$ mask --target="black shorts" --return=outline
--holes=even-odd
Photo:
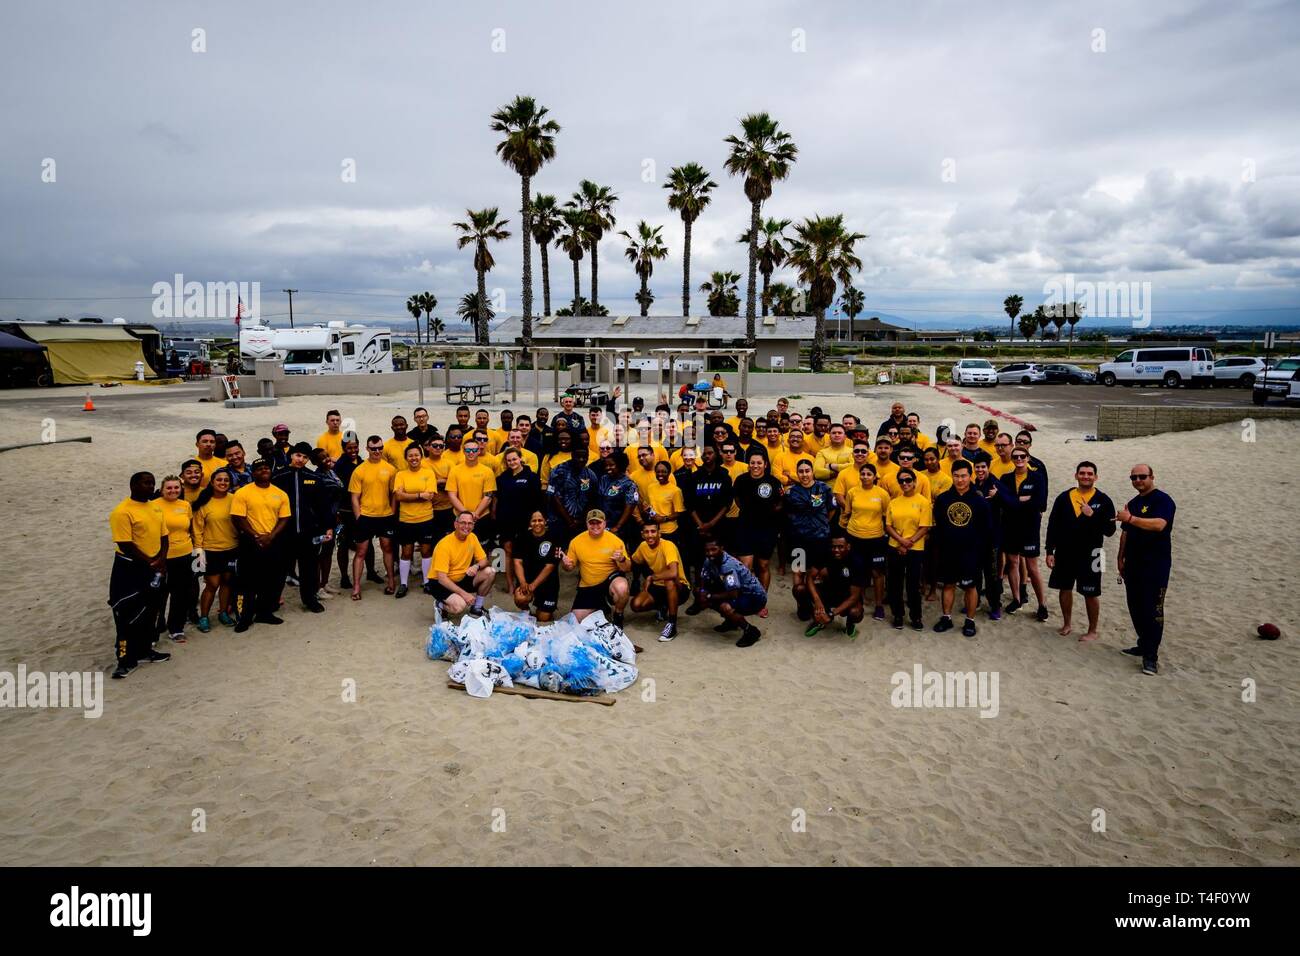
[[[787,555],[792,568],[802,555],[805,569],[824,568],[829,556],[829,538],[821,539],[810,539],[791,534],[787,541]]]
[[[608,611],[611,606],[609,599],[610,586],[615,579],[627,577],[623,572],[617,571],[609,575],[601,584],[586,586],[581,586],[576,589],[574,601],[571,610],[597,610]]]
[[[953,586],[963,589],[975,588],[979,582],[981,570],[978,556],[963,552],[951,553],[940,553],[937,559],[937,581],[945,586]]]
[[[444,586],[436,579],[428,579],[425,588],[426,592],[432,595],[436,600],[444,602],[455,593]],[[456,583],[463,590],[474,593],[475,586],[473,577],[467,575]]]
[[[1073,589],[1085,597],[1095,597],[1101,593],[1102,574],[1100,570],[1093,570],[1094,560],[1091,555],[1073,555],[1057,552],[1055,556],[1055,564],[1050,573],[1048,584],[1050,588],[1063,591]]]
[[[453,509],[449,508],[433,511],[433,522],[435,534],[435,542],[453,531],[454,523],[454,518]]]
[[[205,567],[204,574],[213,576],[228,573],[233,573],[237,571],[237,562],[238,548],[218,551],[204,549],[204,555]]]
[[[396,522],[395,538],[398,543],[403,545],[410,544],[435,544],[436,530],[433,519],[423,522]]]
[[[777,542],[777,527],[772,524],[745,523],[742,518],[742,522],[737,530],[736,540],[733,551],[735,556],[751,556],[763,560],[769,560]]]
[[[356,520],[353,540],[357,542],[370,540],[375,537],[390,539],[394,536],[394,520],[392,516],[378,517],[363,516]]]
[[[735,612],[743,616],[755,615],[767,605],[767,597],[747,593],[743,593],[728,602]]]
[[[536,610],[554,613],[558,608],[559,580],[556,574],[552,573],[532,595],[531,604]]]
[[[668,590],[666,585],[651,583],[647,587],[647,592],[651,595],[654,607],[658,610],[665,612],[668,610]],[[680,601],[684,595],[682,590],[688,588],[688,585],[684,584],[679,580],[676,582],[678,589],[678,597]]]
[[[889,549],[889,539],[884,536],[877,538],[859,538],[852,535],[847,535],[852,553],[860,559],[865,567],[874,573],[885,573],[886,569]]]

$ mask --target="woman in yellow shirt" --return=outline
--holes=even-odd
[[[877,469],[868,462],[859,468],[860,486],[849,488],[845,496],[846,528],[853,552],[871,574],[875,605],[873,619],[884,620],[885,575],[887,556],[887,541],[885,527],[885,517],[890,499],[889,493],[876,484]]]
[[[184,630],[187,617],[193,611],[195,596],[192,563],[193,546],[192,527],[193,520],[191,506],[183,497],[181,477],[171,474],[162,480],[161,502],[168,541],[166,580],[164,601],[158,612],[158,631],[166,630],[174,642],[183,644],[186,640]]]
[[[218,618],[223,625],[233,627],[236,622],[234,617],[233,590],[234,577],[237,566],[238,534],[230,514],[233,497],[231,490],[232,479],[229,470],[222,468],[214,471],[208,484],[194,506],[194,548],[201,550],[204,587],[200,600],[198,630],[206,634],[211,628],[209,616],[213,601],[219,597]]]
[[[423,467],[424,461],[422,449],[415,443],[405,449],[406,468],[393,477],[393,500],[397,504],[398,516],[395,537],[400,548],[399,563],[399,585],[395,596],[402,599],[408,592],[408,585],[415,545],[419,543],[422,560],[422,581],[427,579],[435,541],[434,502],[439,497],[438,478],[433,469]]]
[[[924,572],[925,539],[933,523],[932,501],[918,491],[917,477],[911,468],[902,468],[895,477],[903,493],[890,501],[886,516],[886,524],[891,544],[889,551],[889,600],[893,616],[893,628],[903,628],[904,594],[905,588],[911,626],[915,631],[923,630],[921,589]]]

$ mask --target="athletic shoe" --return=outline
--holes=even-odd
[[[1035,613],[1036,620],[1040,622],[1046,622],[1049,617],[1048,609],[1040,604]]]
[[[332,599],[336,594],[327,588],[321,588],[316,595],[317,600],[327,600]]]
[[[688,616],[693,616],[697,615],[707,608],[706,606],[697,601],[687,608],[685,612]]]
[[[169,636],[173,643],[181,644],[187,642],[187,638],[183,632],[177,632],[169,635]]]
[[[206,616],[204,616],[199,619],[197,626],[199,631],[203,633],[207,633],[211,631],[210,619]]]
[[[273,614],[259,614],[254,616],[254,621],[257,623],[276,625],[282,624],[283,620]]]
[[[482,617],[486,610],[480,605],[472,605],[467,609],[466,613],[473,617]]]
[[[877,605],[873,613],[873,620],[881,621],[885,621],[885,610],[883,606]]]
[[[1132,656],[1141,657],[1142,652],[1139,646],[1134,646],[1122,650],[1121,653]]]
[[[742,635],[736,643],[736,647],[749,647],[756,643],[761,637],[761,632],[754,625],[746,625]]]
[[[674,640],[677,635],[677,629],[675,623],[669,622],[664,626],[658,639],[661,642],[670,642]]]
[[[823,625],[815,623],[812,623],[805,631],[805,637],[813,637],[823,629]]]
[[[918,619],[911,621],[910,626],[915,631],[924,631],[924,624],[922,620]]]
[[[408,586],[405,584],[400,584],[395,593],[395,597],[399,599],[405,597],[408,592]]]
[[[234,629],[235,633],[243,633],[249,630],[253,623],[253,621],[248,619],[241,619],[236,625]]]
[[[134,664],[119,663],[111,675],[112,679],[123,679],[136,669],[138,665]]]
[[[155,651],[151,651],[139,659],[139,663],[150,663],[165,662],[170,660],[172,655],[168,653],[163,653]]]
[[[372,571],[367,571],[366,580],[373,583],[386,584],[386,580],[376,572]]]
[[[218,619],[221,624],[225,626],[231,627],[235,626],[237,622],[235,618],[225,611],[221,611],[218,616]]]
[[[1022,586],[1019,597],[1019,602],[1022,606],[1027,604],[1029,599],[1027,586]]]
[[[992,621],[999,621],[1002,616],[1002,612],[1000,608],[995,608],[989,611],[989,619]]]
[[[904,619],[901,617],[894,617],[892,621],[892,628],[902,630],[904,626]]]
[[[850,640],[854,640],[858,635],[858,631],[856,625],[852,622],[846,622],[845,633],[848,636]]]
[[[962,635],[968,638],[973,638],[977,632],[976,624],[972,619],[967,618],[962,628]]]
[[[340,591],[350,591],[353,586],[349,577],[345,575],[340,578]]]
[[[312,613],[324,613],[326,609],[323,604],[317,602],[305,606],[306,610]]]
[[[722,623],[714,627],[713,630],[718,633],[726,633],[740,628],[741,626],[729,621],[723,621]]]
[[[1146,676],[1156,676],[1158,673],[1158,662],[1148,659],[1143,661],[1141,671],[1142,674]]]
[[[933,628],[934,631],[940,633],[953,629],[954,625],[950,616],[943,615]]]
[[[1014,599],[1007,604],[1004,610],[1007,615],[1013,615],[1024,605],[1019,601]]]

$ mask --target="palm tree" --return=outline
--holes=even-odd
[[[445,323],[439,318],[431,318],[428,322],[428,331],[432,338],[432,342],[437,342],[440,336],[446,329]]]
[[[490,321],[496,316],[485,297],[481,300],[478,292],[470,292],[463,295],[456,308],[456,313],[464,322],[477,323],[480,314],[485,315],[486,321]],[[480,311],[480,302],[482,307]]]
[[[761,223],[757,246],[758,256],[758,269],[763,277],[760,299],[762,310],[761,315],[766,317],[768,313],[768,300],[767,293],[772,275],[776,269],[783,265],[788,254],[788,248],[783,244],[789,241],[784,232],[791,224],[791,220],[779,220],[769,218]],[[750,234],[747,229],[737,240],[743,244],[749,244],[751,240]]]
[[[1051,318],[1048,314],[1044,306],[1040,304],[1035,310],[1033,315],[1040,332],[1040,341],[1045,341],[1045,333],[1047,328],[1051,323]]]
[[[648,283],[653,271],[655,261],[665,259],[669,253],[661,237],[662,226],[651,226],[643,220],[638,223],[636,236],[623,229],[619,234],[629,241],[625,251],[626,258],[634,264],[634,270],[640,279],[641,287],[636,299],[640,305],[642,317],[648,315],[649,304],[654,300],[648,288]]]
[[[488,339],[488,314],[485,276],[496,264],[487,243],[506,240],[511,234],[504,228],[509,220],[498,220],[499,210],[496,206],[480,210],[466,210],[468,221],[456,223],[452,226],[462,234],[456,243],[459,249],[472,244],[474,248],[474,266],[476,270],[479,312],[475,325],[475,339],[478,344],[486,344]]]
[[[793,316],[795,312],[794,307],[797,290],[785,283],[776,282],[771,284],[766,293],[767,298],[770,302],[772,314],[779,316]]]
[[[563,226],[556,197],[548,194],[538,194],[532,202],[531,211],[531,227],[532,235],[539,247],[542,269],[543,297],[544,315],[551,315],[550,284],[548,250]]]
[[[671,169],[663,188],[670,189],[668,204],[670,210],[679,211],[684,227],[682,304],[684,317],[690,315],[690,266],[692,227],[694,221],[711,200],[711,191],[717,187],[706,170],[697,163],[692,162]]]
[[[545,163],[555,157],[555,134],[561,130],[557,122],[545,119],[549,109],[537,104],[532,97],[517,96],[514,100],[493,114],[491,129],[506,136],[495,146],[498,156],[521,177],[521,200],[523,263],[523,300],[522,333],[525,355],[532,342],[531,204],[530,197],[531,180]]]
[[[419,295],[414,295],[408,298],[406,305],[407,311],[412,314],[415,321],[415,326],[417,345],[421,341],[420,318],[423,313],[423,308],[419,301]]]
[[[834,300],[836,281],[844,288],[851,284],[852,272],[861,269],[862,263],[853,250],[854,243],[867,235],[846,231],[842,215],[811,217],[795,227],[796,237],[792,244],[788,261],[797,271],[799,280],[808,287],[808,306],[816,318],[814,337],[810,358],[811,371],[822,372],[825,360],[825,310]]]
[[[1011,320],[1011,338],[1014,339],[1016,324],[1016,318],[1019,314],[1023,305],[1023,296],[1013,294],[1004,299],[1004,310],[1009,316]]]
[[[594,315],[605,316],[609,314],[608,308],[603,305],[593,309],[585,297],[579,296],[568,305],[557,310],[556,315],[564,317]]]
[[[583,226],[591,256],[591,304],[593,308],[598,307],[598,244],[607,230],[612,230],[617,223],[611,209],[618,198],[608,187],[601,186],[589,180],[581,180],[579,187],[566,207],[580,211],[583,215]]]
[[[1018,328],[1028,344],[1033,334],[1038,330],[1038,320],[1035,313],[1022,313],[1018,319]]]
[[[856,316],[862,312],[865,306],[865,298],[864,293],[851,285],[847,285],[843,290],[841,296],[841,305],[849,320],[849,339],[852,343],[854,330],[853,324]]]
[[[739,314],[738,284],[741,278],[739,273],[727,271],[714,271],[709,281],[701,283],[700,290],[706,293],[708,310],[711,316],[735,316]]]
[[[1072,347],[1074,336],[1074,329],[1078,322],[1083,320],[1086,304],[1082,302],[1075,302],[1070,304],[1069,309],[1065,318],[1070,327],[1070,332],[1069,345],[1067,351],[1067,357],[1072,356]]]
[[[744,177],[744,191],[751,204],[751,213],[746,310],[747,326],[746,347],[754,348],[755,338],[757,260],[757,240],[760,233],[760,215],[762,203],[771,196],[773,183],[787,178],[791,164],[796,161],[798,150],[789,134],[780,130],[777,122],[764,112],[743,117],[741,121],[742,136],[730,135],[723,140],[731,146],[731,152],[724,165],[730,175]]]
[[[574,303],[580,299],[580,272],[579,267],[587,246],[587,234],[585,228],[585,218],[580,210],[566,207],[559,211],[563,226],[568,231],[560,233],[555,242],[557,247],[566,253],[572,261],[574,292]]]

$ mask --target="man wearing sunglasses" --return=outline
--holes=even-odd
[[[1146,464],[1136,464],[1130,471],[1130,480],[1137,494],[1115,517],[1122,527],[1117,570],[1125,584],[1129,611],[1139,643],[1123,652],[1142,659],[1142,673],[1148,677],[1158,674],[1158,651],[1163,635],[1165,595],[1171,571],[1171,537],[1176,508],[1174,501],[1168,494],[1156,488],[1153,468]]]
[[[1080,643],[1097,640],[1104,538],[1114,533],[1115,510],[1110,498],[1096,488],[1097,468],[1093,462],[1081,461],[1076,468],[1077,487],[1058,494],[1051,510],[1044,545],[1045,560],[1050,572],[1048,587],[1058,590],[1063,623],[1058,633],[1067,637],[1072,630],[1073,588],[1084,597],[1088,620],[1088,630],[1079,638]]]

